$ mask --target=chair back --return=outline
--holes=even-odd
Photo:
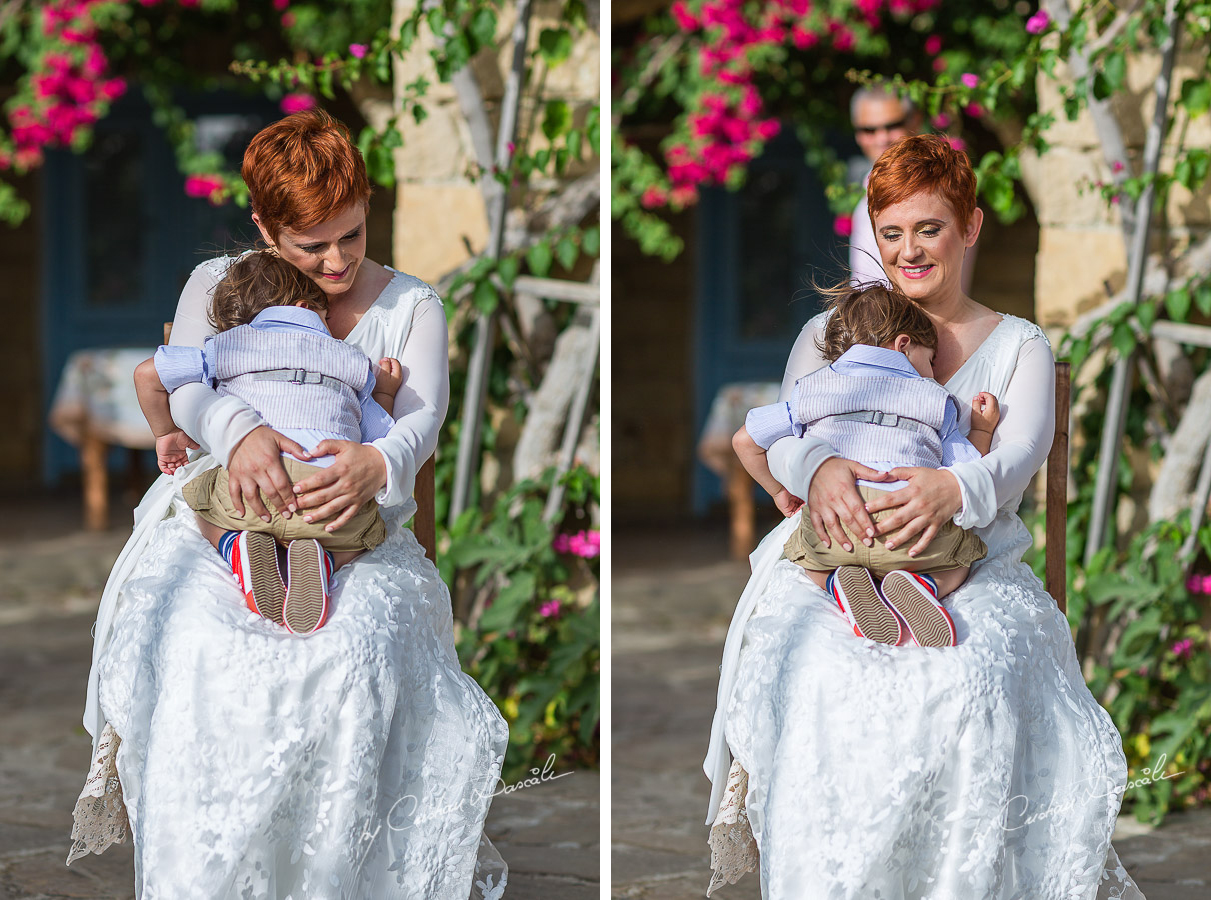
[[[1061,612],[1066,612],[1066,558],[1067,490],[1069,454],[1070,378],[1070,363],[1058,361],[1055,365],[1055,429],[1053,442],[1047,459],[1045,521],[1046,534],[1045,555],[1045,582],[1047,591],[1055,600]]]
[[[436,562],[435,492],[435,458],[431,456],[422,466],[417,473],[414,490],[414,498],[417,504],[417,510],[413,522],[413,531],[427,558],[432,562]],[[173,323],[169,321],[164,323],[163,336],[163,344],[169,344]]]

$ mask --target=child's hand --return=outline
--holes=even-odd
[[[157,462],[161,471],[166,474],[172,474],[179,468],[188,462],[187,450],[196,449],[200,446],[181,430],[178,429],[156,438],[156,448]]]
[[[971,430],[986,432],[990,434],[994,431],[1000,420],[999,402],[995,396],[987,392],[979,392],[972,400]]]
[[[394,398],[403,383],[403,368],[399,360],[392,358],[383,358],[378,361],[373,394],[387,394]]]
[[[804,505],[804,501],[791,493],[784,488],[775,494],[773,498],[776,506],[783,515],[788,518],[795,514]]]

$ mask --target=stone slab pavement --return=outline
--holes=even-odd
[[[612,639],[612,897],[640,900],[693,900],[704,896],[710,875],[706,817],[710,786],[701,769],[714,709],[722,647],[733,610],[747,578],[747,564],[727,560],[726,532],[721,528],[684,527],[672,531],[623,531],[614,537],[611,603]],[[1171,815],[1160,828],[1151,829],[1130,819],[1121,821],[1114,837],[1115,849],[1149,900],[1206,900],[1211,897],[1211,809]],[[759,876],[753,873],[711,895],[720,900],[760,900]]]
[[[65,866],[72,822],[71,812],[88,769],[91,742],[80,721],[92,647],[90,631],[105,578],[127,535],[118,529],[92,534],[80,531],[79,495],[0,498],[0,900],[108,900],[133,898],[133,857],[129,841]],[[485,829],[511,868],[506,900],[594,900],[600,896],[599,773],[574,769],[569,775],[495,798]]]

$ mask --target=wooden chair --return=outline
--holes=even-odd
[[[431,456],[421,467],[416,477],[413,495],[417,505],[417,510],[412,525],[415,536],[425,552],[425,556],[432,562],[436,563],[435,488],[435,459]],[[172,328],[172,322],[165,322],[164,327],[164,344],[168,344]]]

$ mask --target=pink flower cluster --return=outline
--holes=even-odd
[[[126,90],[124,79],[103,77],[110,66],[96,39],[96,27],[92,20],[90,7],[100,0],[52,0],[41,7],[41,22],[44,35],[59,46],[44,53],[31,69],[30,83],[32,98],[27,102],[15,102],[8,114],[13,153],[0,151],[0,169],[14,166],[21,172],[41,164],[44,148],[70,145],[82,129],[89,127],[104,113],[107,106]]]
[[[676,0],[669,11],[682,32],[703,32],[697,60],[700,74],[715,85],[698,96],[695,107],[687,110],[688,140],[667,147],[665,154],[672,189],[648,188],[641,199],[641,205],[652,209],[670,202],[682,206],[693,202],[701,185],[726,183],[733,173],[743,169],[780,130],[780,121],[771,115],[753,82],[752,54],[774,48],[792,48],[803,52],[822,44],[837,53],[850,54],[857,45],[859,30],[877,28],[885,11],[901,18],[934,8],[941,0],[855,0],[849,19],[834,17],[822,6],[813,6],[813,0],[771,0],[757,5],[740,0]]]
[[[1186,584],[1187,589],[1190,593],[1197,594],[1211,594],[1211,574],[1205,575],[1200,575],[1196,574],[1190,576]]]
[[[1051,21],[1050,17],[1046,10],[1040,9],[1026,21],[1025,28],[1028,33],[1037,35],[1045,31],[1048,27]]]
[[[541,604],[538,610],[539,614],[542,618],[549,618],[558,616],[561,604],[559,600],[555,599]]]
[[[1189,637],[1175,642],[1170,649],[1176,658],[1180,660],[1189,658],[1193,653],[1194,642]]]
[[[560,553],[569,553],[584,558],[590,558],[597,557],[600,552],[600,531],[581,531],[571,535],[560,534],[555,537],[552,543],[553,549]]]
[[[307,110],[316,106],[316,101],[313,95],[303,92],[298,92],[285,95],[280,102],[280,107],[282,111],[288,115]]]
[[[185,182],[185,192],[187,196],[207,199],[212,205],[216,205],[222,201],[225,188],[225,182],[220,176],[209,174],[197,174],[187,176]]]

